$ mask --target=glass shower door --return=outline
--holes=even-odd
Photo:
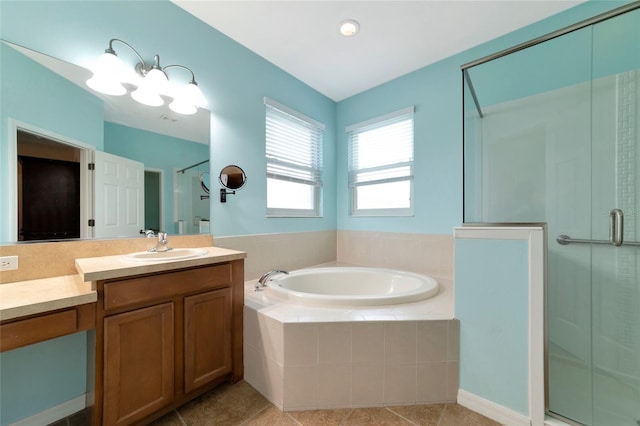
[[[598,240],[610,239],[609,223],[612,209],[618,209],[618,217],[614,217],[614,225],[621,234],[622,245],[593,245],[591,264],[592,300],[592,359],[593,425],[634,426],[640,424],[640,246],[632,243],[640,240],[640,9],[593,26],[592,135],[592,237]]]
[[[550,413],[587,426],[640,426],[640,244],[632,244],[640,240],[640,7],[519,51],[469,67],[464,72],[464,223],[503,223],[546,222],[548,234],[546,303],[547,337],[547,408]],[[562,235],[581,240],[574,243],[555,238]],[[618,246],[609,240],[618,232]]]

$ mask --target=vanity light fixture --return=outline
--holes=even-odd
[[[341,34],[346,37],[350,37],[355,35],[359,30],[360,27],[359,24],[356,20],[350,19],[346,19],[341,22],[340,25],[339,29]]]
[[[191,77],[186,85],[177,90],[169,106],[173,112],[187,115],[194,114],[199,107],[205,107],[207,102],[196,82],[193,71],[186,66],[175,64],[161,67],[159,55],[155,55],[151,65],[147,64],[139,53],[129,44],[119,39],[110,39],[108,47],[98,60],[92,76],[86,83],[90,88],[101,93],[117,96],[123,95],[128,91],[122,83],[133,80],[127,75],[131,73],[117,55],[113,48],[113,42],[118,41],[131,49],[139,60],[135,67],[135,71],[141,79],[135,90],[131,94],[132,98],[140,103],[151,106],[160,106],[164,104],[164,99],[159,95],[171,93],[171,89],[166,71],[170,68],[181,68],[190,72]]]

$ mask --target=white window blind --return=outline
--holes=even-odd
[[[349,185],[351,196],[351,215],[413,215],[412,193],[413,189],[414,134],[414,108],[410,107],[390,114],[347,127],[349,150]]]
[[[321,176],[322,170],[322,137],[324,125],[265,97],[266,113],[267,204],[267,214],[271,216],[318,216],[320,212],[320,196],[322,184]]]

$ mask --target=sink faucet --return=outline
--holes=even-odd
[[[154,238],[156,237],[155,232],[151,229],[147,229],[149,230],[140,230],[140,234],[144,234],[146,238]]]
[[[277,269],[268,272],[264,274],[260,277],[258,281],[255,285],[255,291],[260,291],[260,287],[266,287],[267,283],[267,282],[271,276],[278,273],[289,274],[289,272],[282,270]]]
[[[155,247],[152,248],[147,251],[150,252],[164,252],[172,250],[172,248],[168,246],[168,234],[164,232],[158,232],[158,241]]]

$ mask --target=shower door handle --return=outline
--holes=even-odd
[[[609,239],[611,243],[618,247],[623,244],[624,222],[624,217],[622,209],[611,209],[610,214]]]
[[[629,241],[625,242],[623,237],[624,231],[624,215],[622,209],[613,209],[610,211],[609,224],[609,240],[574,239],[566,235],[560,235],[556,238],[556,242],[561,245],[576,244],[611,244],[619,247],[624,245],[627,246],[640,246],[640,241]]]

